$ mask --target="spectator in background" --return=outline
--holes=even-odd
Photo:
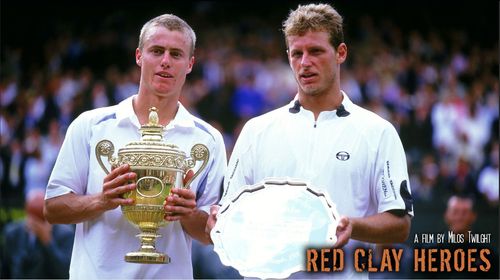
[[[3,232],[2,272],[0,278],[40,278],[44,279],[65,278],[69,278],[69,266],[71,257],[74,232],[74,227],[70,225],[52,225],[46,221],[43,215],[44,197],[45,191],[42,189],[34,189],[27,194],[25,205],[26,217],[24,220],[7,224]]]
[[[443,220],[446,225],[445,239],[441,242],[421,243],[414,246],[419,248],[449,250],[453,256],[456,251],[462,251],[469,255],[471,261],[468,265],[471,267],[478,268],[477,271],[470,271],[467,269],[458,272],[455,268],[450,271],[443,271],[433,272],[429,271],[423,272],[414,272],[410,278],[441,279],[457,279],[459,278],[472,279],[498,278],[498,252],[493,243],[489,242],[475,242],[469,239],[469,232],[473,234],[478,233],[489,233],[487,232],[476,232],[474,226],[479,219],[481,219],[476,210],[475,201],[473,196],[461,195],[452,195],[447,201],[447,206],[443,216]],[[490,263],[489,266],[479,257],[481,249],[488,249],[490,253],[483,253]],[[433,263],[437,264],[442,263],[443,254],[434,254]],[[489,270],[483,271],[479,269],[480,265],[484,265],[484,267],[489,267]],[[463,236],[463,239],[457,237],[453,240],[450,235],[459,236]],[[460,264],[460,260],[452,260],[451,261],[458,261]]]
[[[262,113],[264,109],[264,93],[258,90],[255,86],[255,78],[253,73],[244,73],[242,79],[242,80],[236,88],[234,93],[232,102],[233,112],[241,119],[245,120],[256,116]]]
[[[495,142],[493,142],[491,150],[489,154],[489,163],[480,171],[478,181],[478,190],[483,196],[490,206],[494,207],[498,206],[499,200],[499,150],[499,144],[496,140]]]
[[[444,220],[447,225],[449,230],[456,234],[463,234],[468,236],[467,232],[472,230],[472,226],[475,222],[477,218],[477,214],[474,208],[474,202],[472,198],[465,196],[457,196],[453,195],[455,196],[450,197],[448,201],[446,210],[444,214]]]
[[[481,248],[487,248],[491,250],[491,254],[487,256],[491,263],[491,267],[489,271],[485,273],[478,270],[477,272],[463,272],[439,273],[433,277],[442,278],[496,278],[498,275],[498,271],[497,250],[489,243],[472,243],[469,239],[469,231],[475,234],[473,227],[479,217],[476,212],[474,199],[469,196],[453,195],[448,200],[447,207],[444,216],[444,220],[449,230],[455,234],[463,234],[464,238],[464,242],[451,242],[448,238],[448,243],[443,246],[452,250],[461,248],[467,252],[466,248],[474,248],[479,252]],[[478,263],[483,261],[479,258],[476,258],[474,267],[479,267]]]
[[[51,170],[55,162],[65,136],[61,132],[61,128],[59,123],[57,119],[50,119],[48,126],[48,135],[43,135],[41,141],[40,146],[42,154],[43,160],[46,164],[50,170]]]
[[[28,195],[31,191],[36,190],[40,190],[45,191],[46,185],[48,181],[50,174],[52,166],[50,163],[45,161],[42,155],[42,151],[40,147],[38,147],[33,150],[28,158],[27,158],[24,170],[25,186],[25,195]]]
[[[4,206],[8,209],[12,207],[17,207],[22,206],[25,199],[25,179],[24,175],[26,163],[26,157],[23,151],[22,143],[17,139],[13,139],[9,144],[0,149],[0,154],[3,167],[0,193],[1,193],[2,206]]]

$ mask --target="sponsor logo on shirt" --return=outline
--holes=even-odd
[[[394,196],[394,199],[398,199],[397,198],[396,192],[393,180],[391,177],[390,164],[390,162],[388,161],[386,161],[387,175],[389,182],[390,185]]]
[[[350,158],[350,154],[344,151],[341,151],[337,153],[336,156],[337,159],[342,161],[346,161]]]
[[[382,175],[381,180],[382,184],[382,188],[384,196],[384,198],[387,198],[388,191],[387,186],[385,180],[385,176],[383,171],[382,170]]]

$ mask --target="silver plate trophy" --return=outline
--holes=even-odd
[[[335,206],[327,195],[303,182],[286,179],[268,179],[252,186],[247,186],[239,193],[230,199],[219,209],[216,225],[211,232],[211,237],[214,243],[214,250],[219,256],[223,264],[236,268],[242,276],[264,278],[285,278],[298,271],[304,270],[306,262],[306,248],[331,247],[336,241],[336,229],[339,217]]]

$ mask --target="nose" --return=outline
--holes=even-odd
[[[304,53],[301,58],[301,66],[309,66],[311,65],[311,61],[308,54],[306,53]]]
[[[170,68],[170,62],[171,62],[169,53],[167,52],[165,52],[162,58],[161,63],[161,67],[166,68]]]

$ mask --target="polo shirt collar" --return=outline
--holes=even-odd
[[[134,95],[120,102],[117,106],[116,117],[119,125],[127,121],[131,123],[139,129],[141,126],[133,108],[133,99],[138,95]],[[178,105],[178,109],[174,119],[170,121],[166,128],[179,127],[195,127],[195,123],[193,117],[181,103],[177,101]]]
[[[309,116],[312,115],[312,112],[303,108],[298,101],[298,94],[296,94],[293,100],[290,102],[288,107],[291,114],[305,115]],[[344,110],[348,112],[348,114],[341,117],[345,117],[349,115],[353,109],[353,105],[354,105],[347,95],[342,89],[341,92],[343,95],[343,99],[341,104],[344,108]],[[323,115],[339,117],[337,114],[337,108],[336,110],[328,111],[324,111],[320,113],[320,118],[322,114]]]
[[[195,127],[195,125],[194,118],[180,102],[176,102],[178,103],[178,109],[176,114],[173,120],[167,125],[167,129],[171,127],[184,127],[188,128],[191,127]]]
[[[127,122],[132,123],[135,127],[140,128],[140,124],[138,119],[134,111],[132,102],[133,100],[137,95],[134,95],[122,101],[117,105],[116,116],[117,121],[118,125],[124,124]]]
[[[355,109],[353,108],[354,104],[353,103],[348,96],[342,89],[341,91],[342,93],[344,98],[343,99],[342,103],[341,103],[348,112],[351,113]]]

